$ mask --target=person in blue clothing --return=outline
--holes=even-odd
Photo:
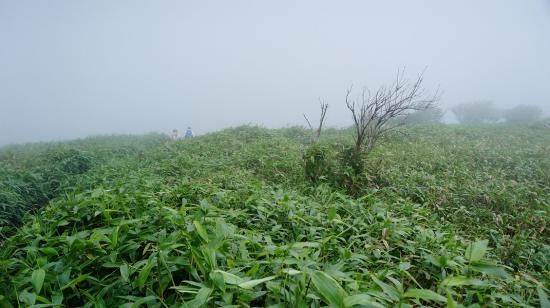
[[[193,138],[193,133],[191,127],[188,127],[186,133],[185,132],[185,136],[186,140],[188,138]]]

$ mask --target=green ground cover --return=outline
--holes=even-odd
[[[34,144],[0,149],[0,302],[1,306],[70,307],[219,307],[244,306],[307,307],[466,306],[547,307],[550,282],[550,133],[546,127],[501,125],[476,126],[418,125],[388,137],[367,158],[367,168],[357,197],[350,197],[345,190],[328,181],[314,185],[305,178],[303,155],[308,143],[308,132],[300,128],[269,129],[240,126],[188,140],[173,141],[162,135],[98,137],[57,144]],[[351,130],[326,129],[320,141],[330,155],[353,141]]]

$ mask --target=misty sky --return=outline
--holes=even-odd
[[[444,93],[441,103],[444,107],[466,101],[491,100],[500,105],[537,104],[550,114],[550,1],[541,0],[395,1],[251,1],[95,1],[54,0],[48,1],[0,0],[0,143],[56,140],[99,134],[121,133],[168,132],[173,128],[185,129],[189,125],[200,133],[235,125],[250,123],[274,127],[304,123],[302,112],[315,117],[318,113],[318,97],[330,103],[327,125],[336,126],[350,124],[344,101],[346,89],[350,86],[375,88],[390,81],[398,68],[404,66],[412,78],[426,66],[425,84],[430,90],[440,86]]]

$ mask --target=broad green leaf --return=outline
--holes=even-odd
[[[345,307],[352,307],[358,305],[368,307],[378,308],[382,308],[386,307],[382,305],[381,304],[376,302],[377,301],[367,294],[359,294],[355,295],[344,297],[344,301]]]
[[[153,261],[156,259],[154,257],[150,257],[147,262],[147,264],[143,267],[139,273],[137,280],[137,286],[141,289],[143,288],[152,268],[155,264],[157,262]]]
[[[110,241],[111,241],[111,247],[113,248],[117,247],[118,243],[118,235],[120,227],[116,226],[118,227],[113,228],[113,232],[112,230]]]
[[[119,226],[126,225],[135,224],[142,221],[144,219],[142,218],[136,218],[134,219],[122,220],[114,224]]]
[[[383,291],[391,300],[395,301],[399,300],[400,296],[400,295],[399,291],[395,288],[381,281],[374,276],[371,276],[371,278]]]
[[[244,280],[240,277],[236,275],[220,270],[215,270],[212,272],[218,273],[222,275],[224,280],[226,284],[233,284],[233,285],[242,283],[243,281]]]
[[[258,285],[264,282],[269,281],[277,277],[275,276],[270,276],[268,277],[267,277],[259,279],[251,280],[238,284],[238,286],[244,289],[250,289],[257,285]]]
[[[288,269],[283,269],[282,272],[287,274],[291,276],[295,275],[300,274],[303,272],[301,271],[290,268],[286,268]]]
[[[45,304],[36,304],[39,305],[53,305],[50,300],[42,296],[38,295],[36,297],[37,302],[38,301],[43,303]]]
[[[304,248],[308,247],[311,248],[315,248],[319,247],[320,244],[317,242],[296,242],[291,245],[291,248]]]
[[[62,220],[58,222],[57,225],[58,226],[65,226],[69,224],[70,223],[66,220]]]
[[[34,305],[36,301],[36,294],[34,293],[30,293],[25,290],[19,294],[19,300],[24,303],[30,306]]]
[[[202,287],[197,293],[197,294],[193,300],[186,303],[185,306],[189,307],[190,308],[198,308],[203,306],[208,303],[209,298],[211,293],[212,293],[212,289],[206,287]]]
[[[178,215],[179,213],[179,212],[172,208],[165,206],[164,206],[161,208],[169,212],[174,215]]]
[[[408,298],[415,298],[419,299],[435,301],[442,302],[446,302],[447,298],[433,291],[426,289],[408,289],[403,295],[403,297]]]
[[[208,246],[202,246],[200,247],[201,253],[202,255],[207,264],[209,269],[212,270],[217,268],[217,266],[216,249],[212,247]]]
[[[482,281],[478,279],[470,278],[463,276],[453,276],[447,278],[441,282],[441,285],[444,286],[452,287],[456,286],[475,285],[484,285],[483,281]]]
[[[51,304],[37,304],[27,307],[30,308],[42,308],[53,307],[58,306],[58,305],[50,303]],[[39,298],[38,296],[37,299]]]
[[[334,306],[339,307],[345,307],[344,302],[344,298],[346,295],[346,293],[342,287],[338,284],[339,283],[327,274],[321,271],[315,271],[311,276],[311,280],[313,284],[323,299],[328,303]]]
[[[51,303],[52,302],[53,304],[60,305],[63,301],[63,299],[64,297],[62,292],[56,292],[52,297]]]
[[[332,220],[337,217],[336,216],[337,210],[336,212],[336,207],[333,206],[329,208],[328,213],[328,219],[331,220]]]
[[[70,281],[64,286],[60,289],[63,290],[67,288],[76,286],[79,282],[81,282],[85,280],[89,277],[89,274],[83,274],[74,279]]]
[[[255,276],[258,271],[260,268],[260,263],[255,263],[254,266],[251,267],[246,273],[247,276]],[[242,242],[241,243],[242,245]]]
[[[183,286],[174,286],[170,288],[173,289],[177,291],[177,292],[184,293],[197,294],[199,289],[197,287]]]
[[[216,271],[212,271],[210,274],[210,279],[213,281],[214,285],[224,293],[225,293],[226,287],[225,280],[223,276],[220,272]]]
[[[157,297],[155,296],[147,296],[138,299],[133,303],[131,307],[133,308],[137,308],[142,307],[142,304],[148,303],[148,307],[150,306],[149,303],[154,302],[156,302]]]
[[[399,264],[399,269],[405,271],[409,270],[412,266],[411,263],[407,262],[403,262]]]
[[[543,308],[550,308],[550,300],[549,300],[547,295],[544,291],[541,286],[537,286],[537,290],[539,302],[540,307]]]
[[[475,262],[481,260],[484,256],[487,250],[488,242],[488,240],[480,240],[482,241],[477,241],[469,244],[467,248],[465,253],[466,259],[470,262]]]
[[[204,228],[201,223],[195,220],[193,223],[197,232],[202,239],[206,242],[209,242],[208,234]]]
[[[45,271],[42,269],[36,269],[38,270],[34,270],[31,276],[31,282],[36,293],[39,294],[42,288],[45,276]]]
[[[57,256],[58,254],[58,253],[54,248],[50,247],[43,247],[45,248],[41,248],[40,251],[49,256]]]
[[[447,299],[447,308],[456,308],[457,306],[456,302],[455,302],[450,294],[448,294]]]
[[[510,276],[503,267],[498,266],[496,265],[484,263],[478,263],[470,264],[470,268],[476,271],[492,276],[499,278],[506,279],[510,277]]]
[[[128,264],[124,264],[119,267],[121,268],[119,268],[122,279],[124,282],[128,282],[129,278],[129,273]]]

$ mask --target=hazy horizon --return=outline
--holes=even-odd
[[[317,116],[319,97],[329,103],[327,126],[342,126],[352,123],[344,104],[345,92],[350,86],[376,88],[391,81],[398,68],[405,67],[409,77],[413,78],[426,67],[425,84],[427,90],[434,90],[439,86],[443,93],[440,104],[445,110],[457,103],[490,100],[501,109],[524,104],[542,106],[546,116],[550,113],[550,0],[445,2],[430,0],[416,2],[394,1],[288,1],[266,2],[242,1],[157,1],[0,1],[0,146],[6,144],[81,138],[92,135],[114,134],[169,133],[174,127],[183,130],[190,125],[198,134],[248,123],[272,127],[305,124],[302,114]]]

